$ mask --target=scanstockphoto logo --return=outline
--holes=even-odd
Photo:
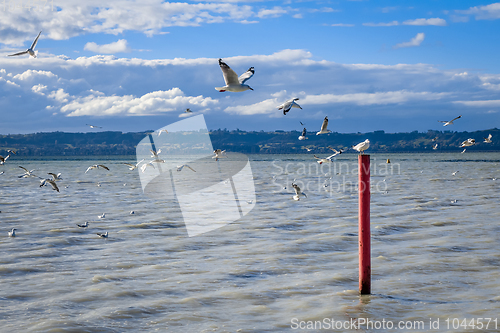
[[[163,127],[145,137],[137,146],[136,151],[139,172],[142,188],[145,194],[152,198],[159,200],[173,200],[178,202],[189,237],[199,235],[220,228],[241,218],[250,212],[254,208],[256,200],[254,181],[249,159],[246,155],[238,153],[224,153],[215,158],[214,151],[203,115],[198,115]]]

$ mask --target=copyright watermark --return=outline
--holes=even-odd
[[[282,191],[293,182],[299,186],[303,192],[329,192],[331,196],[336,192],[353,192],[358,190],[359,182],[355,178],[358,174],[358,164],[355,162],[344,161],[318,164],[313,162],[306,163],[304,162],[288,162],[284,164],[279,164],[277,159],[272,162],[273,169],[272,172],[272,184],[275,188],[276,192]],[[373,177],[370,182],[371,191],[382,192],[387,192],[388,186],[384,177],[401,174],[401,167],[399,163],[378,162],[374,158],[370,172],[371,176],[377,176],[377,181]]]
[[[377,320],[362,317],[357,319],[351,318],[348,320],[337,320],[333,318],[325,318],[322,320],[300,320],[297,318],[292,318],[290,327],[294,330],[337,330],[341,331],[356,330],[380,330],[384,331],[391,330],[425,330],[429,331],[442,329],[451,330],[459,330],[468,329],[484,331],[498,329],[498,318],[456,318],[436,319],[430,318],[427,320],[406,320],[396,321],[383,319]]]

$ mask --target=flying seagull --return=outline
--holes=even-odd
[[[331,131],[327,129],[328,123],[328,119],[326,115],[322,123],[321,130],[315,134],[317,135],[329,133],[331,132]]]
[[[302,109],[295,101],[299,100],[299,98],[294,98],[289,100],[277,107],[279,110],[283,110],[283,114],[286,115],[286,113],[290,111],[292,107]]]
[[[189,108],[188,108],[183,112],[188,113],[192,113],[193,111]]]
[[[325,158],[320,158],[315,155],[312,155],[319,161],[316,161],[320,164],[325,163],[332,162],[332,158],[344,152],[344,150],[342,149],[339,151],[336,150],[336,149],[329,147],[328,148],[335,152],[331,155]]]
[[[168,134],[168,130],[164,129],[160,129],[162,130],[159,130],[158,135],[159,137],[163,131],[164,132]]]
[[[37,177],[37,176],[33,174],[34,169],[32,170],[28,170],[25,168],[21,166],[18,167],[22,169],[26,172],[22,175],[17,177],[21,178],[36,177]]]
[[[244,83],[251,78],[254,74],[254,67],[251,67],[244,73],[239,77],[237,75],[229,66],[220,59],[219,60],[219,65],[222,71],[224,79],[226,86],[214,88],[220,92],[228,91],[233,92],[242,92],[248,90],[254,90],[249,86]]]
[[[38,35],[33,42],[30,48],[25,51],[12,54],[7,56],[16,56],[26,54],[28,54],[33,57],[36,58],[36,55],[34,50],[38,40],[42,31],[40,31]]]
[[[292,183],[292,186],[295,191],[296,195],[293,196],[293,199],[297,201],[301,200],[300,199],[300,195],[305,195],[303,196],[307,197],[307,195],[301,191],[300,187],[296,184]]]
[[[93,129],[96,128],[102,128],[102,127],[89,124],[85,124],[88,126]]]
[[[363,154],[364,150],[368,149],[370,145],[370,141],[367,139],[366,140],[354,146],[351,147],[355,150],[356,150],[362,154]]]
[[[11,231],[8,232],[8,236],[11,237],[15,237],[15,231],[17,230],[16,228],[12,228]]]
[[[224,156],[226,150],[217,149],[215,150],[214,151],[215,156],[211,157],[216,159],[214,160],[218,161],[219,158],[226,157],[225,154]]]
[[[437,150],[438,146],[437,142],[433,147],[433,150]]]
[[[10,156],[10,154],[8,155],[5,157],[4,157],[0,155],[0,165],[3,165],[5,162]]]
[[[155,161],[150,161],[146,163],[141,166],[141,170],[143,174],[145,172],[147,167],[149,166],[153,167],[154,170],[155,168],[155,167],[153,163]]]
[[[61,173],[56,174],[52,173],[48,173],[48,175],[51,175],[53,179],[51,180],[55,181],[62,180],[61,176],[60,178],[61,174]]]
[[[108,232],[104,232],[106,233],[97,233],[98,236],[102,238],[108,238]]]
[[[299,140],[303,140],[307,139],[306,134],[307,133],[306,128],[304,128],[301,134],[298,138]]]
[[[487,138],[484,138],[484,143],[492,143],[491,137],[492,139],[492,134],[489,134]]]
[[[101,168],[105,169],[109,171],[109,168],[104,165],[100,164],[95,164],[97,165],[93,165],[87,168],[88,169],[84,172],[87,173],[89,170]]]
[[[55,181],[50,179],[42,179],[40,183],[40,187],[47,185],[47,183],[51,185],[54,191],[55,189],[58,193],[59,191],[59,189]]]
[[[470,138],[466,140],[461,143],[460,147],[467,147],[472,146],[476,144],[475,139]]]
[[[129,163],[122,163],[124,164],[128,166],[129,166],[129,170],[135,170],[138,166],[140,163],[144,161],[144,159],[142,159],[142,160],[135,164],[136,165]]]
[[[443,127],[444,126],[452,125],[454,121],[462,117],[461,115],[449,121],[437,121],[440,122],[444,123]]]
[[[184,165],[177,166],[177,171],[182,171],[184,167],[186,167],[190,169],[194,172],[197,172],[188,165],[186,164],[182,164]]]

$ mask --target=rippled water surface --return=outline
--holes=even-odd
[[[332,165],[318,165],[310,155],[250,155],[257,197],[255,208],[240,220],[208,233],[188,238],[178,203],[170,200],[153,200],[143,194],[137,170],[131,171],[121,162],[132,162],[132,157],[80,159],[25,159],[13,157],[0,167],[0,251],[0,332],[101,332],[148,331],[197,332],[264,332],[301,331],[292,323],[323,322],[325,318],[344,321],[366,318],[375,321],[424,321],[425,327],[413,331],[430,332],[429,320],[441,320],[437,331],[472,332],[472,327],[446,328],[446,318],[496,318],[500,328],[500,153],[468,153],[462,154],[400,154],[371,156],[372,296],[358,296],[357,155],[342,154]],[[22,172],[18,165],[35,170],[35,174],[43,176],[48,172],[62,173],[59,194],[48,187],[40,188],[38,178],[17,178]],[[308,195],[299,201],[293,201],[292,180]],[[85,174],[86,167],[96,163],[105,163],[111,170],[92,170]],[[96,232],[109,232],[109,239],[98,238]],[[17,237],[7,237],[7,231],[16,227]],[[75,225],[89,221],[89,228],[81,229]],[[360,332],[373,330],[361,326]]]

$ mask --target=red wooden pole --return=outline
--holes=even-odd
[[[370,237],[370,155],[361,154],[358,158],[359,190],[359,212],[358,216],[359,224],[359,285],[360,294],[371,294],[371,260]]]

